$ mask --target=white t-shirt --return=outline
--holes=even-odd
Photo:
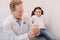
[[[45,21],[44,23],[45,18],[44,15],[42,15],[39,17],[38,18],[35,14],[33,17],[32,15],[32,19],[33,23],[39,25],[40,30],[41,29],[45,29]]]

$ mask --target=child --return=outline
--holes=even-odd
[[[38,35],[40,36],[41,35],[47,39],[47,40],[51,40],[50,36],[45,32],[46,30],[45,23],[45,19],[43,13],[43,9],[42,11],[41,7],[36,7],[32,12],[32,16],[31,14],[32,18],[32,24],[36,24],[39,25],[40,31]]]

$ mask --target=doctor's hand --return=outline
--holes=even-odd
[[[31,38],[35,38],[36,35],[39,31],[39,26],[37,25],[33,25],[33,26],[30,32],[28,32],[28,36]]]
[[[35,35],[40,31],[39,25],[33,25],[32,27],[32,31],[33,31]]]
[[[28,35],[30,39],[34,39],[35,37],[35,35],[33,31],[28,32]]]

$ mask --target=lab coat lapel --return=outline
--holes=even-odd
[[[22,28],[20,28],[18,23],[15,21],[13,17],[9,16],[8,20],[11,26],[11,29],[14,30],[12,31],[18,35],[19,33],[20,35],[21,30],[20,32],[18,31]]]

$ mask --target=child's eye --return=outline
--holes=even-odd
[[[38,13],[37,11],[36,13]]]
[[[41,13],[40,11],[39,13]]]

